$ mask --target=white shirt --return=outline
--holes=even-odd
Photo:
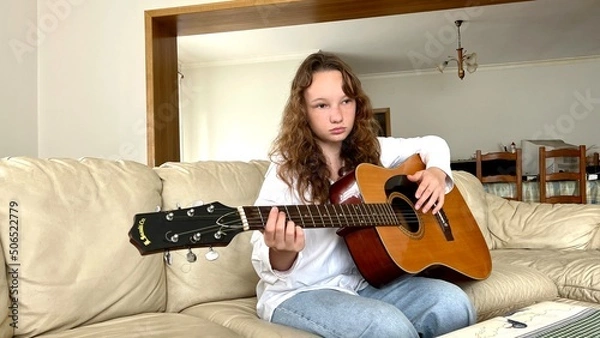
[[[359,272],[346,246],[344,239],[336,234],[337,229],[304,229],[306,246],[289,270],[284,272],[272,270],[269,258],[269,248],[265,245],[262,233],[256,230],[250,240],[253,245],[252,264],[260,278],[257,288],[257,312],[260,317],[270,321],[273,312],[280,303],[300,292],[318,289],[334,289],[353,294],[365,287],[367,283]],[[444,140],[436,136],[427,136],[416,138],[378,138],[381,146],[381,164],[388,169],[397,166],[414,154],[419,154],[426,167],[438,167],[447,174],[446,187],[447,192],[454,186],[451,177],[449,148]],[[277,175],[277,163],[271,163],[265,175],[265,179],[255,205],[293,205],[304,204],[296,192],[291,190]]]

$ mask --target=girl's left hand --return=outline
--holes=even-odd
[[[425,170],[418,171],[411,175],[407,175],[408,179],[419,184],[418,188],[415,194],[417,201],[414,207],[418,210],[420,209],[424,214],[431,209],[433,214],[437,213],[442,207],[444,202],[446,185],[446,173],[437,167],[432,167]]]

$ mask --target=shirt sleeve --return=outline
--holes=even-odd
[[[437,167],[446,173],[446,194],[452,189],[454,185],[450,165],[450,151],[447,142],[439,136],[431,135],[411,138],[404,138],[382,137],[378,138],[381,146],[381,161],[383,166],[387,168],[392,168],[399,165],[413,155],[418,154],[422,162],[425,164],[426,168]]]
[[[266,173],[263,184],[254,205],[258,206],[283,205],[291,205],[300,204],[297,197],[287,185],[287,184],[280,179],[277,174],[277,163],[271,163]],[[269,248],[265,245],[263,234],[259,231],[255,231],[250,239],[253,246],[252,259],[252,264],[259,277],[267,283],[273,284],[278,280],[284,279],[291,274],[303,257],[302,252],[299,253],[294,263],[290,269],[286,271],[277,271],[272,268],[269,257]]]

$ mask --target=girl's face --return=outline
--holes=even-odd
[[[349,135],[352,130],[354,123],[356,111],[356,102],[345,94],[342,89],[343,81],[341,72],[334,70],[327,70],[314,73],[312,79],[312,83],[304,92],[304,97],[306,104],[309,125],[316,136],[319,144],[323,147],[329,147],[334,146],[341,147],[342,141]]]

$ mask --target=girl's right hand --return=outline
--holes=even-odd
[[[270,249],[270,259],[272,267],[276,270],[283,271],[289,270],[293,264],[299,252],[303,250],[305,246],[305,238],[303,229],[290,220],[287,220],[284,212],[279,211],[277,207],[272,207],[269,214],[263,233],[265,243]]]

